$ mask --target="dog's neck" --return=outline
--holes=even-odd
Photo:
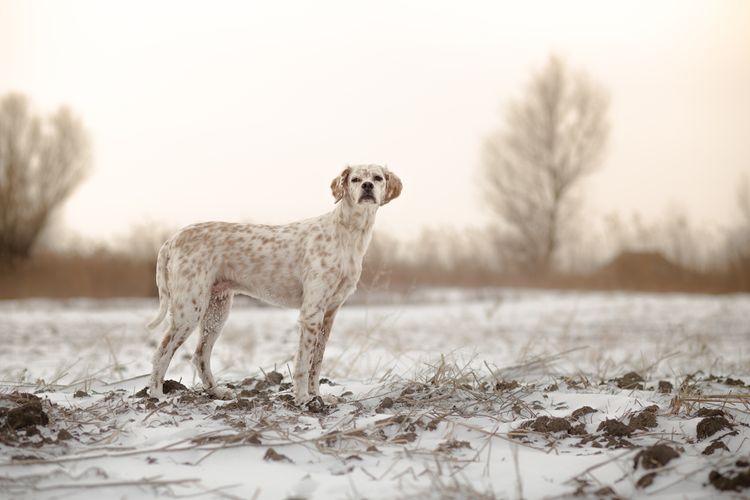
[[[375,218],[379,205],[375,204],[358,204],[346,197],[336,206],[333,212],[333,216],[336,223],[334,226],[338,230],[341,241],[351,248],[362,257],[366,251],[371,239],[374,226]]]

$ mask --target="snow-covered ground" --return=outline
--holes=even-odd
[[[130,498],[197,495],[209,498],[488,498],[603,497],[711,498],[745,493],[719,490],[715,485],[741,486],[745,474],[750,480],[750,388],[743,384],[750,382],[750,296],[663,295],[495,290],[471,291],[433,290],[369,301],[366,295],[339,313],[324,359],[322,392],[339,400],[317,414],[292,407],[288,383],[296,342],[295,311],[237,304],[214,351],[213,368],[221,382],[234,385],[240,399],[220,402],[203,395],[189,359],[195,337],[177,353],[167,377],[188,386],[158,402],[136,395],[145,385],[152,352],[161,335],[143,327],[156,311],[156,301],[0,301],[0,498]]]

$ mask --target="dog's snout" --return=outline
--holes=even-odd
[[[373,190],[374,186],[372,182],[367,181],[362,184],[362,189],[367,192],[369,192]]]

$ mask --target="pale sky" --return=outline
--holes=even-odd
[[[479,194],[481,144],[485,136],[503,124],[503,111],[509,99],[519,96],[532,71],[542,66],[551,52],[561,55],[570,66],[584,71],[610,91],[612,132],[604,167],[586,182],[586,214],[594,221],[609,213],[657,218],[674,207],[683,208],[699,226],[724,227],[736,218],[735,187],[742,173],[750,173],[750,0],[454,2],[427,1],[204,2],[0,1],[0,95],[15,90],[29,95],[38,111],[48,112],[65,103],[75,110],[88,129],[94,145],[94,172],[65,206],[63,220],[66,228],[87,238],[104,239],[125,234],[132,225],[151,220],[174,227],[203,220],[234,220],[281,223],[317,215],[334,207],[328,184],[347,163],[385,163],[403,179],[403,197],[380,210],[377,229],[406,239],[425,226],[480,227],[490,218]]]

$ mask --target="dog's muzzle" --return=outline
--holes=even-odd
[[[370,181],[362,183],[362,193],[359,198],[358,202],[361,203],[365,202],[369,202],[378,203],[373,192],[374,186]]]

